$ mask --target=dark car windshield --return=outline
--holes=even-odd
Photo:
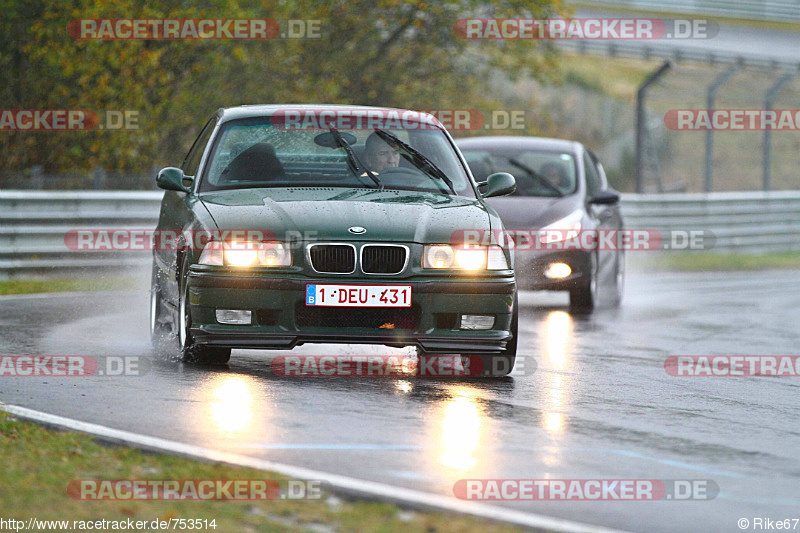
[[[575,192],[577,188],[577,174],[575,157],[570,153],[551,151],[523,150],[491,150],[461,149],[476,180],[483,181],[491,174],[497,172],[507,172],[515,176],[517,187],[512,196],[529,196],[552,197],[563,196]]]
[[[405,156],[403,151],[387,145],[373,129],[349,129],[337,124],[337,129],[351,144],[352,154],[348,154],[333,138],[329,128],[319,127],[287,128],[272,122],[268,116],[228,122],[222,126],[216,137],[199,185],[200,192],[250,188],[319,186],[330,187],[352,187],[397,189],[454,194],[475,198],[474,190],[464,169],[445,134],[440,129],[427,126],[414,128],[412,124],[406,123],[407,128],[380,128],[423,155],[447,176],[452,183],[453,189],[428,168]],[[377,183],[366,173],[367,168],[379,179]]]

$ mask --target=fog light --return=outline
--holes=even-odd
[[[251,324],[251,311],[247,310],[234,310],[216,309],[216,319],[219,324],[240,325],[247,325]]]
[[[495,317],[492,315],[461,315],[461,324],[460,329],[465,330],[487,330],[493,328]]]
[[[560,279],[568,277],[572,272],[571,268],[567,264],[563,263],[551,263],[544,273],[545,277],[552,279]]]

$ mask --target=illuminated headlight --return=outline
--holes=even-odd
[[[271,243],[261,243],[261,246],[258,251],[258,261],[261,266],[291,266],[292,261],[290,248],[285,243],[273,242]]]
[[[485,247],[469,246],[459,246],[454,248],[455,256],[454,266],[457,268],[467,270],[478,270],[485,269],[487,262],[487,251]]]
[[[455,253],[453,247],[449,245],[433,245],[429,246],[425,246],[423,256],[423,268],[436,268],[440,269],[445,268],[452,268],[455,260]]]
[[[545,270],[544,275],[549,279],[562,279],[568,277],[572,272],[570,266],[564,263],[553,263]]]
[[[502,249],[498,246],[458,245],[425,245],[423,255],[423,268],[440,269],[455,269],[475,271],[480,270],[501,270],[510,268]]]
[[[577,210],[567,216],[539,230],[540,240],[543,244],[546,244],[568,240],[577,237],[581,229],[581,224],[583,215],[582,210]]]
[[[238,267],[265,266],[292,266],[291,250],[287,244],[279,242],[243,242],[239,241],[225,242],[213,241],[206,245],[199,260],[200,264],[220,266],[224,265]]]

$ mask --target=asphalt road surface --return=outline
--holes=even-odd
[[[522,293],[519,354],[535,358],[538,368],[530,375],[494,380],[413,378],[291,378],[272,375],[268,361],[282,352],[234,351],[230,365],[213,370],[156,359],[145,376],[69,378],[35,377],[0,377],[0,401],[100,425],[387,484],[452,496],[454,483],[463,478],[712,480],[721,489],[716,499],[701,501],[550,501],[498,502],[502,506],[598,525],[638,531],[740,531],[737,520],[800,518],[800,444],[797,406],[800,377],[672,377],[663,369],[669,355],[797,355],[798,272],[777,271],[756,273],[632,274],[621,310],[601,310],[589,317],[570,316],[563,294]],[[0,298],[0,355],[150,355],[147,336],[148,306],[146,286],[128,292]],[[296,348],[292,354],[360,354],[404,352],[383,347],[315,345]]]
[[[668,21],[671,27],[673,19],[717,21],[719,32],[709,38],[669,39],[662,39],[647,41],[625,41],[629,44],[634,43],[645,45],[652,49],[677,50],[723,55],[736,55],[755,58],[768,61],[773,60],[797,63],[799,60],[797,51],[800,46],[800,32],[786,29],[774,28],[751,24],[726,21],[719,22],[715,16],[685,15],[672,15],[666,16],[658,14],[642,15],[629,12],[595,9],[578,9],[574,17],[579,18],[607,18],[611,17],[628,18],[640,17],[659,18]],[[601,42],[608,42],[605,40],[597,40]]]

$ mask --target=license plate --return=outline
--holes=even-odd
[[[411,307],[412,286],[407,285],[356,285],[306,284],[306,305],[311,306],[367,307]]]

